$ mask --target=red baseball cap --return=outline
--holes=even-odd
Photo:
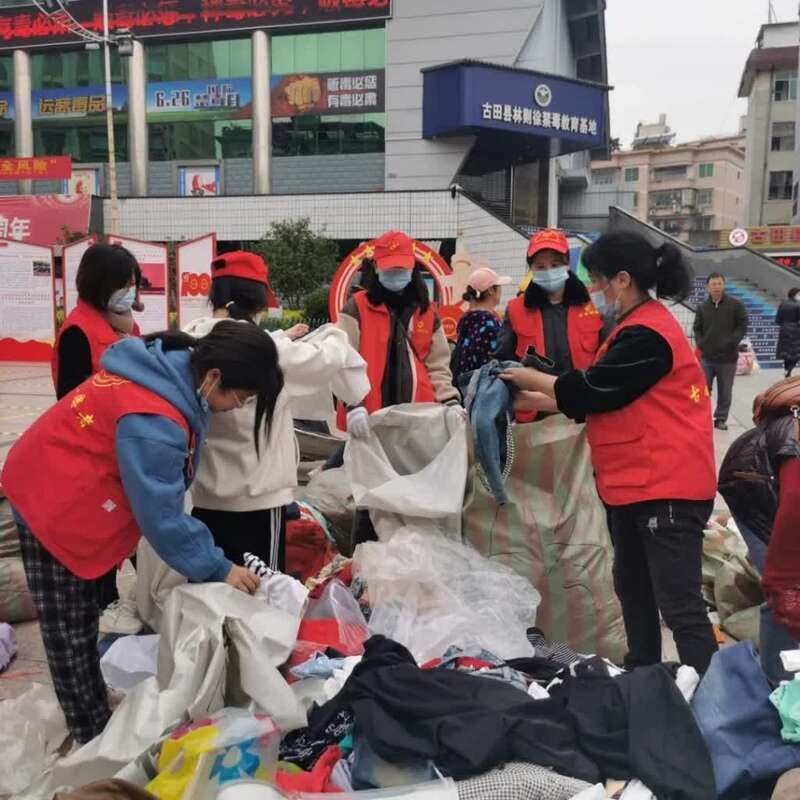
[[[416,257],[414,253],[414,241],[404,233],[399,231],[388,231],[373,242],[374,252],[373,259],[378,270],[385,270],[395,268],[413,269],[416,263]]]
[[[550,249],[556,251],[565,255],[569,255],[569,245],[565,234],[561,230],[555,229],[546,229],[535,232],[531,237],[527,252],[527,258],[529,259],[541,250]]]
[[[213,260],[211,264],[212,279],[227,277],[236,277],[261,283],[269,288],[268,273],[268,265],[262,257],[254,253],[245,251],[232,251],[224,254]]]

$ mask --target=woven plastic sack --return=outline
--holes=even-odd
[[[463,511],[463,538],[490,560],[510,568],[534,585],[542,597],[537,614],[537,625],[549,640],[564,642],[577,652],[598,654],[620,664],[627,648],[620,606],[612,582],[613,551],[607,526],[605,509],[597,493],[584,426],[575,424],[562,415],[554,415],[534,423],[514,426],[515,458],[506,486],[510,502],[501,508],[473,475]]]
[[[501,564],[491,562],[469,547],[445,537],[425,534],[407,528],[398,530],[387,542],[368,542],[357,546],[354,558],[354,573],[366,581],[371,613],[368,625],[371,633],[384,635],[406,646],[420,664],[439,657],[453,644],[465,649],[484,649],[503,659],[531,656],[534,650],[527,639],[526,630],[535,624],[540,595],[528,581]]]

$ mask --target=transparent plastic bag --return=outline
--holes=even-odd
[[[273,781],[277,768],[280,732],[270,717],[252,714],[240,709],[225,708],[213,715],[177,729],[161,743],[157,761],[158,775],[144,787],[161,800],[214,800],[222,787],[228,783],[248,778]]]
[[[309,605],[299,629],[297,642],[288,665],[292,667],[305,662],[316,652],[324,652],[327,648],[332,646],[347,656],[363,654],[363,644],[369,636],[367,625],[358,603],[349,590],[341,581],[334,579],[326,586],[320,598],[310,600]]]
[[[531,656],[534,651],[527,639],[526,630],[534,625],[541,596],[528,581],[503,565],[487,560],[472,548],[444,537],[427,536],[406,528],[400,530],[387,542],[369,542],[359,545],[354,556],[354,573],[366,581],[371,608],[369,627],[371,633],[384,635],[406,646],[419,663],[439,657],[452,645],[486,650],[503,659]]]

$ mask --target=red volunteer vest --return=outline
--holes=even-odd
[[[667,341],[672,351],[673,365],[671,372],[628,406],[612,412],[588,414],[587,431],[599,494],[606,504],[617,506],[652,500],[676,499],[701,501],[712,499],[716,492],[716,475],[710,399],[703,372],[680,326],[670,311],[657,301],[649,301],[633,311],[612,333],[597,353],[598,362],[623,329],[633,326],[643,326],[653,329]]]
[[[120,339],[120,334],[116,332],[101,313],[83,300],[79,300],[75,309],[69,314],[59,332],[54,347],[51,363],[51,368],[54,385],[57,391],[59,367],[58,349],[61,336],[69,329],[73,327],[79,327],[87,338],[90,349],[93,374],[101,370],[100,360],[106,349]],[[134,323],[132,335],[139,336],[140,332],[138,325]]]
[[[183,415],[166,400],[139,385],[101,370],[63,398],[36,421],[11,449],[2,474],[3,487],[12,505],[47,551],[74,574],[84,579],[98,578],[120,563],[134,551],[141,536],[123,487],[116,458],[116,425],[127,414],[149,414],[167,417],[185,429],[191,458],[194,438]]]
[[[567,313],[567,336],[573,367],[577,369],[587,369],[593,362],[600,343],[600,334],[603,326],[602,318],[590,301],[585,305],[569,306]],[[531,346],[541,355],[547,355],[542,314],[541,310],[527,308],[524,304],[524,295],[519,295],[508,304],[507,315],[517,339],[516,354],[521,361]],[[516,412],[515,417],[518,423],[526,423],[534,421],[538,415],[534,412]]]
[[[382,386],[390,340],[390,313],[384,305],[375,306],[370,303],[365,292],[358,292],[353,298],[358,309],[360,322],[360,340],[359,351],[367,364],[367,374],[372,388],[362,403],[370,414],[383,408]],[[435,318],[433,307],[429,306],[427,311],[416,310],[409,323],[408,337],[410,343],[408,348],[413,380],[412,402],[417,403],[435,402],[435,394],[425,362],[432,346]],[[337,425],[342,430],[346,430],[346,411],[340,403],[337,414]]]

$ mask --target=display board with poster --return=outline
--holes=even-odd
[[[82,258],[87,249],[97,241],[97,236],[90,236],[64,246],[62,252],[62,263],[64,306],[65,317],[77,306],[78,298],[76,284],[77,272]]]
[[[64,239],[65,229],[72,233],[87,233],[89,229],[91,206],[91,197],[87,195],[17,195],[0,197],[0,238],[14,239],[25,243],[52,246],[62,243]]]
[[[211,197],[221,195],[220,184],[220,170],[218,166],[212,165],[179,167],[179,187],[181,196],[192,197]]]
[[[50,361],[55,335],[55,290],[53,248],[0,239],[0,361]]]
[[[96,195],[100,195],[99,170],[96,168],[80,168],[78,169],[73,169],[71,177],[63,182],[62,190],[65,195],[84,195],[89,196]]]
[[[142,280],[140,298],[144,305],[144,311],[134,313],[134,318],[143,334],[163,331],[169,327],[169,321],[167,291],[167,275],[168,253],[164,245],[126,237],[110,236],[108,240],[110,244],[119,244],[130,250],[138,262],[142,272]]]
[[[216,256],[216,234],[209,234],[194,240],[180,243],[177,247],[176,259],[179,283],[178,314],[178,326],[182,328],[193,319],[211,315],[208,299],[211,282],[211,262]]]

